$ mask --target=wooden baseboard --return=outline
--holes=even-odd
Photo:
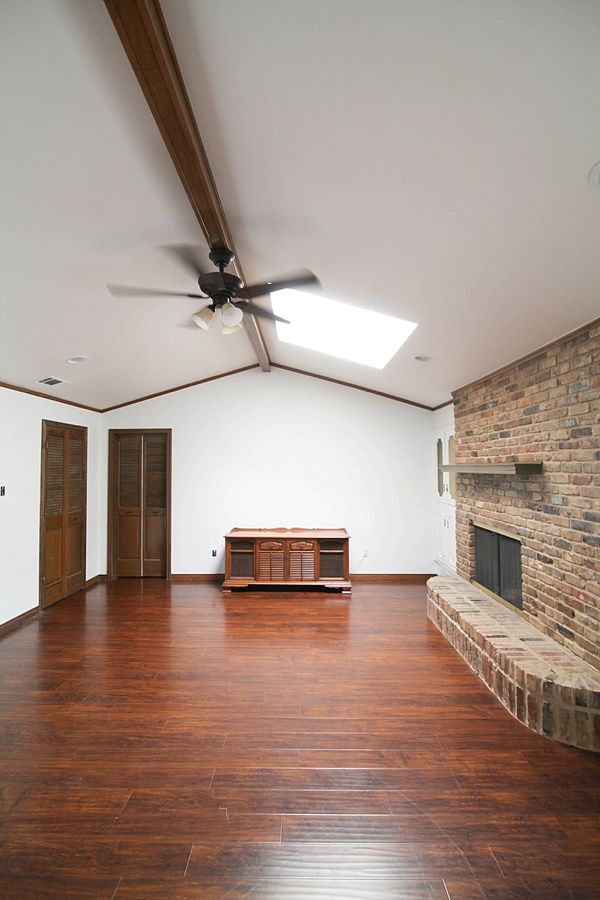
[[[174,574],[172,573],[169,580],[174,583],[221,583],[224,578],[224,573],[201,573],[179,574]]]
[[[39,611],[39,607],[35,607],[15,617],[0,625],[0,636],[8,632],[18,628],[37,615]]]
[[[101,575],[99,574],[86,581],[85,584],[84,589],[87,590],[95,586],[100,583],[105,583],[107,580],[107,575]]]
[[[380,573],[360,573],[350,575],[351,581],[355,583],[376,584],[425,584],[429,578],[431,578],[433,573],[426,574],[414,573],[389,573],[384,574]]]
[[[37,615],[41,611],[39,606],[37,606],[11,619],[4,623],[0,624],[0,636],[21,626]],[[86,591],[96,585],[107,581],[107,575],[97,575],[86,581],[83,589]]]

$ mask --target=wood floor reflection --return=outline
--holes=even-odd
[[[600,761],[597,756],[546,741],[512,719],[426,619],[423,586],[356,586],[351,599],[334,595],[246,594],[223,598],[217,586],[126,580],[63,601],[0,640],[0,898],[344,898],[591,898],[600,896]]]

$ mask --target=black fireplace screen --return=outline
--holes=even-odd
[[[497,533],[475,526],[475,580],[479,583],[519,609],[523,606],[522,596],[521,545],[519,541]]]

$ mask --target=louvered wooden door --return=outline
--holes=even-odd
[[[40,552],[40,590],[41,606],[46,607],[83,588],[85,583],[86,501],[86,489],[87,429],[44,421],[42,439],[41,529]]]
[[[148,576],[167,577],[167,482],[168,478],[167,433],[151,433],[143,436],[143,559],[143,575]]]
[[[111,464],[110,481],[111,511],[109,533],[110,570],[113,577],[167,577],[169,573],[170,431],[111,431]]]
[[[127,576],[142,576],[142,434],[116,434],[116,494],[114,531],[115,541],[115,573],[116,577]]]

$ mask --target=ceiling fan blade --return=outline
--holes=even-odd
[[[118,285],[107,285],[109,292],[114,296],[167,296],[184,297],[207,300],[210,302],[210,299],[201,294],[174,291],[150,288]]]
[[[237,291],[237,297],[248,300],[280,290],[299,287],[314,286],[320,286],[319,280],[313,273],[308,270],[303,271],[275,281],[246,286]]]
[[[286,324],[290,324],[289,320],[284,319],[265,309],[255,304],[248,302],[241,307],[244,312],[248,312],[259,317],[266,318],[273,321],[277,321]]]
[[[192,245],[182,244],[176,244],[172,245],[163,245],[161,248],[178,263],[184,267],[197,280],[201,272],[205,269],[207,264],[198,248]]]

